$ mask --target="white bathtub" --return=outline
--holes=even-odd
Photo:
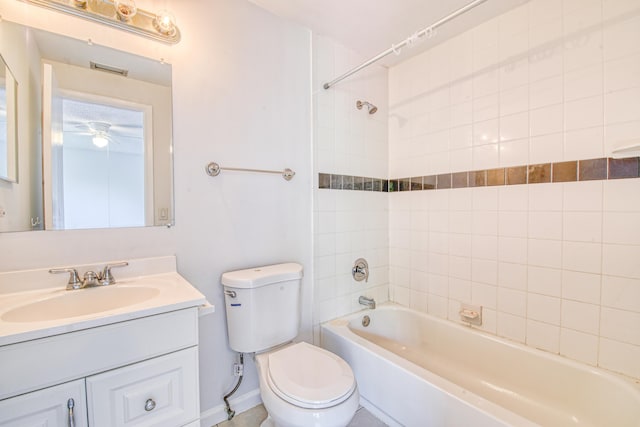
[[[503,340],[475,330],[392,304],[385,304],[374,310],[366,310],[322,325],[322,346],[339,355],[349,363],[355,373],[363,404],[390,424],[411,427],[436,426],[595,426],[640,427],[640,387],[631,381],[567,359]],[[370,316],[370,325],[364,328],[362,321],[364,315]]]

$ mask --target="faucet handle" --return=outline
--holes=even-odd
[[[50,269],[49,272],[53,274],[68,273],[70,274],[68,283],[66,289],[69,290],[75,289],[79,289],[83,287],[83,283],[78,274],[77,270],[74,268],[59,268],[55,269]]]
[[[116,283],[115,279],[111,272],[111,268],[115,268],[129,266],[128,262],[124,261],[125,262],[120,262],[106,265],[103,270],[99,276],[99,279],[102,285],[110,285]]]

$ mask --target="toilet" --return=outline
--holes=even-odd
[[[301,264],[286,263],[223,273],[221,281],[224,289],[229,344],[234,351],[242,353],[254,353],[259,380],[261,398],[269,415],[260,427],[346,427],[359,407],[359,394],[352,370],[344,360],[331,352],[304,342],[292,343],[293,339],[298,335],[301,311],[300,291],[303,272]]]

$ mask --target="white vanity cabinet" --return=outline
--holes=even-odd
[[[153,426],[176,427],[197,424],[199,416],[197,306],[174,311],[4,346],[0,346],[0,427],[72,426],[76,427]],[[74,400],[74,424],[69,424],[68,399]]]
[[[51,387],[12,398],[0,401],[0,426],[7,427],[29,427],[33,426],[62,427],[68,427],[72,425],[76,427],[87,427],[85,391],[85,380],[77,380],[72,382]],[[74,424],[70,423],[73,419]]]

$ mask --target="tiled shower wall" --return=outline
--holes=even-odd
[[[457,322],[460,301],[484,306],[484,330],[538,348],[640,379],[640,178],[399,192],[389,193],[390,267],[390,291],[392,300]],[[636,0],[534,0],[392,68],[389,73],[389,178],[399,178],[608,157],[612,150],[640,137],[640,3]]]
[[[388,146],[387,141],[387,69],[375,65],[326,91],[322,88],[322,84],[345,72],[366,59],[325,37],[313,35],[314,139],[314,243],[314,324],[359,310],[358,297],[362,295],[373,297],[379,302],[388,300],[388,193],[373,190],[372,179],[367,180],[367,186],[359,179],[355,186],[363,189],[350,191],[319,189],[318,174],[325,173],[381,179],[387,179]],[[368,282],[355,282],[350,273],[355,260],[362,257],[368,261],[371,270]],[[379,107],[377,113],[369,115],[366,108],[356,109],[357,100],[367,101]]]

